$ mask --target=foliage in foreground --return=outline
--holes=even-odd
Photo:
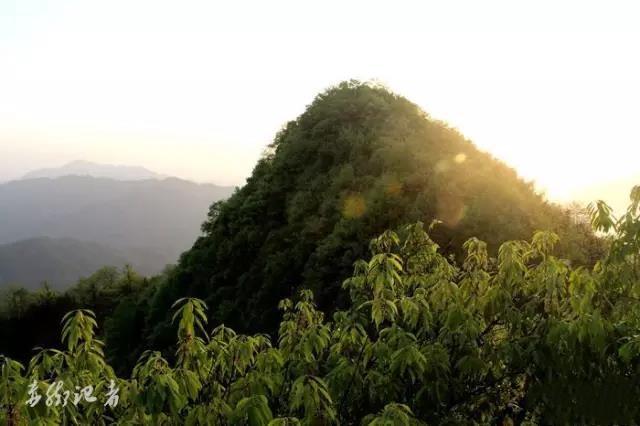
[[[312,289],[318,307],[326,313],[349,307],[348,293],[341,289],[341,282],[351,274],[354,261],[368,256],[368,241],[385,230],[421,220],[428,223],[435,217],[445,222],[429,234],[446,256],[453,254],[460,264],[464,258],[462,243],[472,235],[486,241],[489,254],[496,257],[499,245],[504,241],[529,238],[537,228],[550,230],[562,237],[554,252],[576,265],[592,266],[606,253],[606,246],[594,234],[580,208],[561,209],[549,204],[511,169],[480,151],[457,131],[432,118],[408,100],[378,85],[345,82],[318,95],[304,113],[280,131],[248,180],[229,200],[212,205],[202,235],[174,268],[148,280],[109,268],[97,272],[64,293],[54,294],[47,288],[29,294],[20,288],[8,293],[9,309],[3,309],[0,294],[0,352],[27,364],[34,346],[57,347],[59,321],[66,312],[80,308],[91,309],[101,325],[100,336],[105,342],[105,357],[119,375],[129,376],[140,355],[147,349],[159,350],[169,360],[174,350],[176,329],[171,320],[171,304],[184,296],[201,298],[209,305],[208,318],[213,325],[223,323],[241,333],[266,333],[276,336],[281,316],[276,304],[301,288]]]
[[[95,337],[97,324],[91,311],[77,310],[65,316],[62,335],[65,351],[41,349],[26,367],[5,357],[0,359],[0,420],[7,424],[248,424],[252,425],[407,424],[535,424],[638,423],[640,419],[640,308],[640,188],[634,188],[630,210],[616,221],[602,202],[592,207],[592,223],[598,230],[615,232],[609,255],[590,270],[572,267],[551,254],[558,237],[550,232],[537,232],[530,241],[510,241],[501,245],[497,259],[489,258],[485,243],[473,238],[465,242],[466,258],[460,267],[440,254],[420,223],[406,227],[398,233],[387,231],[371,242],[371,259],[356,262],[353,275],[343,283],[352,304],[328,320],[315,307],[310,290],[302,291],[298,301],[284,300],[279,305],[284,314],[277,343],[262,335],[241,335],[222,325],[207,333],[206,305],[199,299],[187,298],[176,301],[173,318],[178,328],[176,362],[171,364],[157,352],[144,352],[129,379],[117,378],[103,358],[103,343]],[[34,379],[43,396],[49,384],[61,380],[68,389],[94,384],[96,393],[104,393],[113,379],[119,389],[119,405],[106,408],[101,402],[53,407],[42,401],[32,409],[25,402]]]
[[[0,353],[21,362],[28,363],[35,347],[43,347],[61,349],[59,338],[60,320],[67,312],[81,308],[90,309],[95,315],[96,319],[101,325],[99,336],[106,342],[105,355],[117,373],[128,375],[146,346],[140,336],[145,328],[148,305],[158,287],[166,278],[170,270],[168,267],[161,275],[150,278],[141,276],[127,266],[120,270],[113,267],[103,267],[88,277],[80,279],[75,285],[63,292],[57,292],[45,282],[42,288],[35,291],[29,291],[24,288],[10,288],[0,292]]]

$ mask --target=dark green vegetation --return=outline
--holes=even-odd
[[[140,335],[144,332],[145,317],[151,297],[158,286],[165,278],[165,273],[150,279],[140,276],[129,267],[119,269],[112,267],[103,267],[88,277],[80,280],[72,287],[63,292],[57,291],[45,283],[40,289],[32,291],[17,287],[10,287],[0,292],[0,353],[18,360],[26,361],[32,356],[34,347],[56,347],[59,343],[58,335],[59,325],[64,313],[74,309],[90,307],[98,317],[102,326],[102,335],[111,343],[106,356],[122,371],[126,371],[126,367],[134,364],[141,349]]]
[[[346,292],[340,290],[341,281],[351,274],[354,261],[367,255],[367,241],[386,229],[417,221],[443,220],[431,235],[446,255],[463,259],[462,243],[473,235],[488,242],[488,252],[492,255],[503,240],[528,238],[536,229],[551,229],[561,237],[557,253],[575,264],[592,266],[603,253],[603,242],[594,237],[587,220],[548,204],[510,168],[479,151],[457,131],[431,119],[410,102],[382,88],[351,82],[335,87],[318,96],[304,114],[281,130],[245,185],[226,201],[214,203],[202,228],[204,232],[172,272],[157,281],[162,284],[136,295],[128,295],[120,306],[118,296],[105,314],[112,320],[114,337],[133,332],[127,319],[135,315],[137,338],[128,346],[131,354],[138,354],[150,347],[171,355],[175,333],[169,313],[173,301],[185,296],[200,297],[210,306],[209,319],[215,324],[223,323],[243,331],[276,333],[280,315],[276,308],[278,301],[306,287],[314,291],[321,309],[328,313],[349,303]],[[52,206],[54,200],[45,190],[57,182],[69,182],[66,193],[90,193],[111,201],[114,184],[136,187],[124,201],[140,203],[140,197],[158,199],[155,188],[161,181],[123,182],[77,177],[52,180],[20,181],[4,188],[22,196],[22,200],[50,200],[39,203]],[[132,245],[134,240],[169,239],[171,230],[139,225],[154,213],[145,208],[124,228],[90,220],[112,217],[93,208],[83,208],[91,215],[77,222],[96,233],[113,228]],[[181,222],[189,222],[173,196],[158,207],[157,215],[182,215]],[[28,355],[23,349],[44,344],[27,336],[21,351],[3,351],[24,361]],[[112,357],[111,361],[123,371],[133,368],[133,359]],[[40,317],[37,306],[29,310],[32,320]],[[176,191],[187,192],[180,181],[174,181]],[[31,191],[16,191],[14,186],[29,186]],[[99,308],[97,313],[100,323],[107,320]],[[89,206],[99,205],[92,198],[83,201]],[[115,200],[107,204],[125,206]]]
[[[53,179],[44,178],[21,180],[0,185],[0,289],[12,284],[35,288],[45,280],[56,287],[65,288],[103,265],[123,266],[127,261],[144,274],[155,274],[161,272],[167,263],[176,263],[180,254],[190,246],[199,234],[199,226],[206,217],[206,211],[211,202],[228,197],[232,192],[232,188],[198,184],[173,178],[158,180],[121,181],[87,176],[67,176]],[[133,177],[131,171],[123,177]]]
[[[414,417],[429,423],[459,423],[466,419],[491,424],[509,420],[539,423],[603,423],[603,415],[618,415],[618,424],[640,421],[633,402],[640,394],[636,379],[640,344],[636,343],[640,225],[638,210],[640,191],[635,189],[628,214],[616,222],[602,203],[595,206],[589,216],[578,210],[564,210],[548,203],[508,167],[480,151],[456,131],[432,119],[407,100],[378,87],[346,82],[318,96],[303,115],[283,128],[246,183],[226,201],[212,204],[202,235],[175,268],[149,281],[127,270],[103,269],[64,293],[10,291],[0,321],[0,352],[26,364],[33,346],[58,347],[64,351],[41,351],[30,363],[26,377],[14,361],[3,360],[4,418],[35,418],[31,411],[15,407],[33,374],[43,382],[56,376],[70,384],[78,378],[104,385],[117,373],[122,391],[122,405],[112,413],[100,404],[93,409],[44,410],[53,418],[94,424],[107,421],[110,414],[133,424],[180,424],[187,419],[195,424],[266,424],[274,417],[292,417],[272,424],[330,424],[335,423],[412,424]],[[77,308],[92,309],[67,316],[62,346],[58,346],[57,330],[64,313]],[[592,226],[615,235],[608,244],[593,235]],[[426,234],[416,222],[429,223],[435,219],[442,220]],[[278,301],[300,295],[296,303]],[[203,332],[206,322],[215,330]],[[602,388],[612,400],[600,397]]]
[[[462,243],[473,235],[487,242],[489,252],[495,254],[499,244],[507,240],[527,238],[537,229],[553,230],[562,238],[558,253],[578,264],[592,265],[603,252],[587,224],[574,222],[570,215],[549,204],[510,168],[477,149],[458,132],[441,122],[431,119],[413,103],[382,88],[352,82],[342,84],[319,95],[298,119],[287,124],[276,137],[267,155],[259,161],[247,183],[226,202],[213,205],[203,229],[205,233],[184,256],[168,284],[157,297],[153,322],[157,324],[155,335],[165,338],[156,342],[161,345],[172,340],[173,333],[167,334],[169,319],[166,315],[173,300],[186,295],[201,297],[209,304],[214,323],[224,323],[243,331],[275,331],[279,316],[275,308],[279,300],[302,288],[312,288],[321,309],[330,310],[347,302],[339,290],[341,281],[350,274],[354,261],[366,255],[367,241],[387,229],[420,220],[426,223],[438,218],[444,223],[434,231],[433,237],[446,253],[462,257]]]
[[[343,424],[392,425],[450,424],[638,424],[640,420],[640,330],[638,296],[640,289],[640,187],[635,187],[627,216],[615,222],[601,203],[592,210],[592,222],[599,230],[613,229],[615,233],[609,254],[592,268],[573,268],[552,254],[559,237],[551,232],[536,232],[530,241],[507,241],[499,247],[497,259],[489,257],[485,243],[473,237],[464,243],[465,258],[460,266],[443,256],[419,223],[402,228],[398,233],[387,231],[370,242],[371,258],[355,262],[353,276],[342,283],[350,302],[329,319],[315,307],[311,290],[303,290],[296,301],[285,299],[279,305],[283,315],[276,341],[262,334],[242,335],[221,324],[209,332],[205,303],[195,298],[181,298],[171,307],[178,337],[173,363],[154,351],[143,352],[129,379],[118,378],[104,360],[102,340],[97,340],[95,314],[88,310],[76,310],[65,316],[62,337],[64,351],[40,349],[26,368],[15,361],[0,357],[0,420],[9,425],[61,423],[102,424],[173,425],[320,425]],[[24,403],[34,379],[37,392],[44,395],[51,383],[59,381],[66,389],[95,384],[100,402],[57,406],[41,402],[32,409]],[[118,407],[105,406],[107,388],[112,379],[120,390]]]

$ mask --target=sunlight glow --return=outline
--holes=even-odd
[[[347,78],[375,79],[412,100],[434,117],[445,120],[483,149],[511,165],[554,199],[565,200],[588,185],[638,174],[637,159],[640,152],[640,130],[636,124],[640,95],[640,57],[635,53],[640,37],[634,2],[506,2],[323,2],[312,7],[298,2],[131,2],[120,0],[99,3],[75,0],[51,3],[34,0],[10,0],[0,4],[0,181],[18,177],[31,168],[57,165],[76,159],[144,166],[159,172],[202,181],[241,184],[279,128],[304,110],[318,91]]]

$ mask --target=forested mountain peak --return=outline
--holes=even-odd
[[[354,261],[366,255],[368,240],[385,229],[416,221],[428,223],[436,219],[443,222],[433,230],[433,236],[448,255],[458,254],[464,241],[471,236],[486,240],[492,253],[503,240],[528,238],[536,229],[552,229],[560,234],[564,245],[558,248],[563,255],[579,263],[591,263],[600,247],[586,224],[577,223],[534,191],[532,184],[519,178],[515,171],[477,148],[459,132],[447,124],[432,118],[410,101],[380,86],[351,81],[339,84],[318,95],[304,113],[281,130],[242,188],[226,201],[214,204],[203,227],[205,235],[185,254],[168,284],[157,296],[152,314],[158,315],[156,336],[166,329],[168,305],[181,295],[190,294],[205,298],[214,309],[213,319],[246,331],[275,325],[278,316],[274,308],[279,300],[301,287],[313,288],[322,308],[329,309],[341,304],[340,283],[351,273]]]

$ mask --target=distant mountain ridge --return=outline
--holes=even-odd
[[[37,247],[40,255],[29,258],[31,262],[58,260],[61,272],[54,268],[49,268],[62,280],[80,273],[90,273],[89,267],[128,262],[146,274],[158,273],[169,263],[175,263],[182,252],[189,248],[201,233],[200,228],[212,203],[230,196],[235,188],[208,184],[200,184],[175,178],[136,180],[122,180],[78,175],[53,178],[40,178],[17,180],[0,185],[0,245],[4,245],[4,258],[20,262],[19,258],[6,253],[10,250],[22,250],[26,247]],[[11,277],[11,282],[34,285],[35,276],[26,269],[20,269],[7,263],[0,263],[0,277]],[[47,237],[53,240],[75,240],[75,244],[65,246],[71,258],[88,267],[77,267],[63,259],[46,253],[46,249],[59,250],[53,242],[28,241]],[[81,255],[82,246],[86,243],[100,245],[101,249],[91,248],[86,250],[94,253],[97,264],[83,262]],[[72,284],[77,278],[61,284],[61,286]],[[9,281],[0,279],[0,287]],[[42,270],[37,264],[32,264],[34,269]],[[17,242],[24,245],[5,246]],[[15,270],[23,273],[8,274]]]
[[[45,168],[32,171],[24,175],[23,179],[50,178],[56,178],[66,176],[88,176],[100,178],[107,178],[117,180],[127,181],[153,179],[165,179],[167,176],[159,174],[139,166],[129,166],[104,164],[81,160],[76,160],[59,167],[51,168]]]
[[[68,238],[59,238],[39,237],[0,246],[0,288],[10,284],[22,285],[32,289],[37,287],[45,281],[54,289],[62,289],[82,277],[88,276],[103,266],[112,266],[120,268],[128,264],[141,273],[146,274],[155,273],[157,264],[165,264],[169,261],[161,255],[148,251],[120,250],[93,242],[81,241]]]

